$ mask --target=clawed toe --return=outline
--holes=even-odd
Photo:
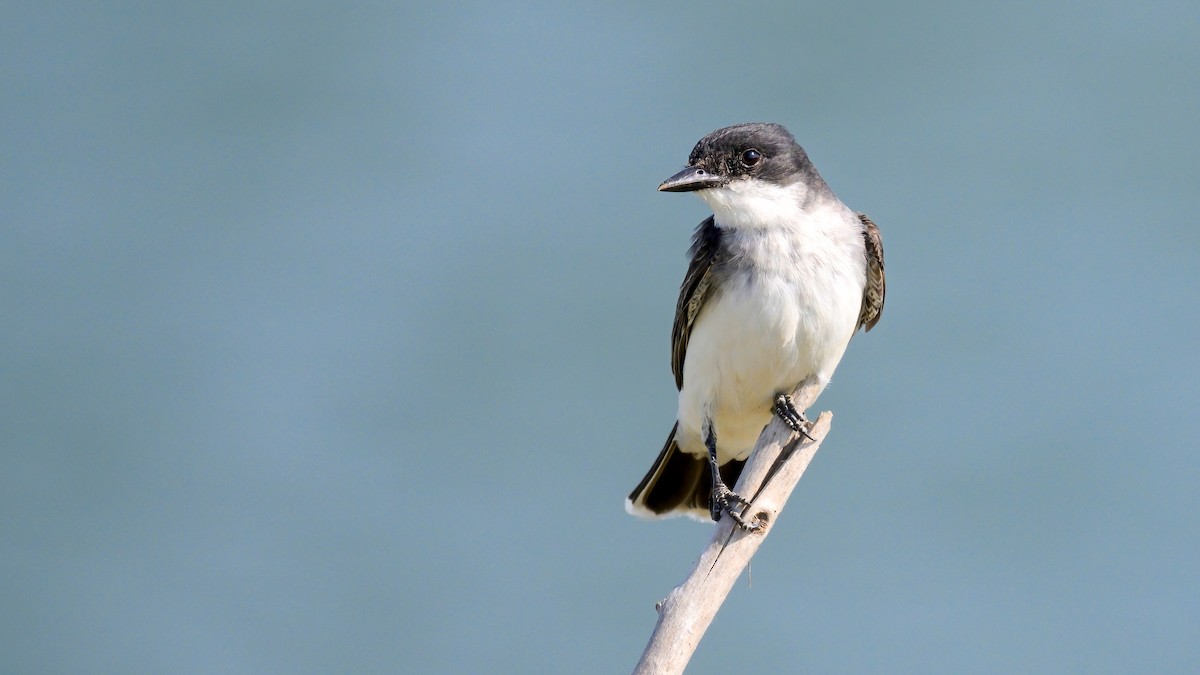
[[[815,440],[807,431],[811,424],[802,413],[795,406],[790,396],[786,394],[780,394],[776,396],[773,409],[775,414],[779,417],[794,431],[806,437],[811,441]]]
[[[714,489],[710,505],[710,513],[713,521],[719,521],[723,514],[727,514],[734,520],[738,527],[744,530],[757,530],[759,526],[746,521],[743,514],[750,504],[747,500],[722,485]],[[742,509],[734,511],[733,504],[741,505]]]

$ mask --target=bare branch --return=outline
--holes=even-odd
[[[726,517],[716,524],[713,535],[686,579],[658,604],[659,618],[654,631],[634,671],[635,675],[662,675],[682,673],[708,627],[734,584],[771,529],[777,517],[829,430],[833,414],[824,411],[818,418],[809,432],[814,441],[796,437],[782,421],[776,418],[763,431],[734,489],[739,494],[753,497],[743,513],[747,521],[762,526],[751,532],[734,527],[733,519]],[[821,389],[814,382],[806,379],[792,396],[798,410],[804,410],[814,402]]]

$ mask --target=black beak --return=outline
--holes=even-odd
[[[688,167],[664,181],[658,188],[659,191],[674,192],[684,192],[701,190],[724,185],[727,181],[723,177],[709,172],[702,168],[696,167]]]

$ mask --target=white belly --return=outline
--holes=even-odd
[[[679,398],[679,443],[682,450],[701,456],[708,453],[703,443],[706,419],[711,419],[717,438],[719,463],[746,458],[772,415],[772,404],[777,393],[789,393],[805,379],[816,374],[822,387],[828,383],[856,327],[864,280],[862,270],[823,266],[795,265],[752,274],[740,273],[724,281],[719,292],[706,303],[691,332],[684,364],[683,386]]]

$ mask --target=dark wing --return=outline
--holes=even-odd
[[[698,226],[694,234],[690,251],[691,261],[680,291],[672,333],[672,368],[678,389],[683,387],[683,366],[691,329],[712,289],[712,280],[710,272],[719,250],[721,231],[715,224],[714,218],[710,216]]]
[[[884,303],[886,286],[885,282],[883,249],[880,232],[876,224],[863,214],[858,215],[864,226],[863,234],[866,247],[866,256],[867,276],[858,326],[868,331],[874,327],[880,318]]]

